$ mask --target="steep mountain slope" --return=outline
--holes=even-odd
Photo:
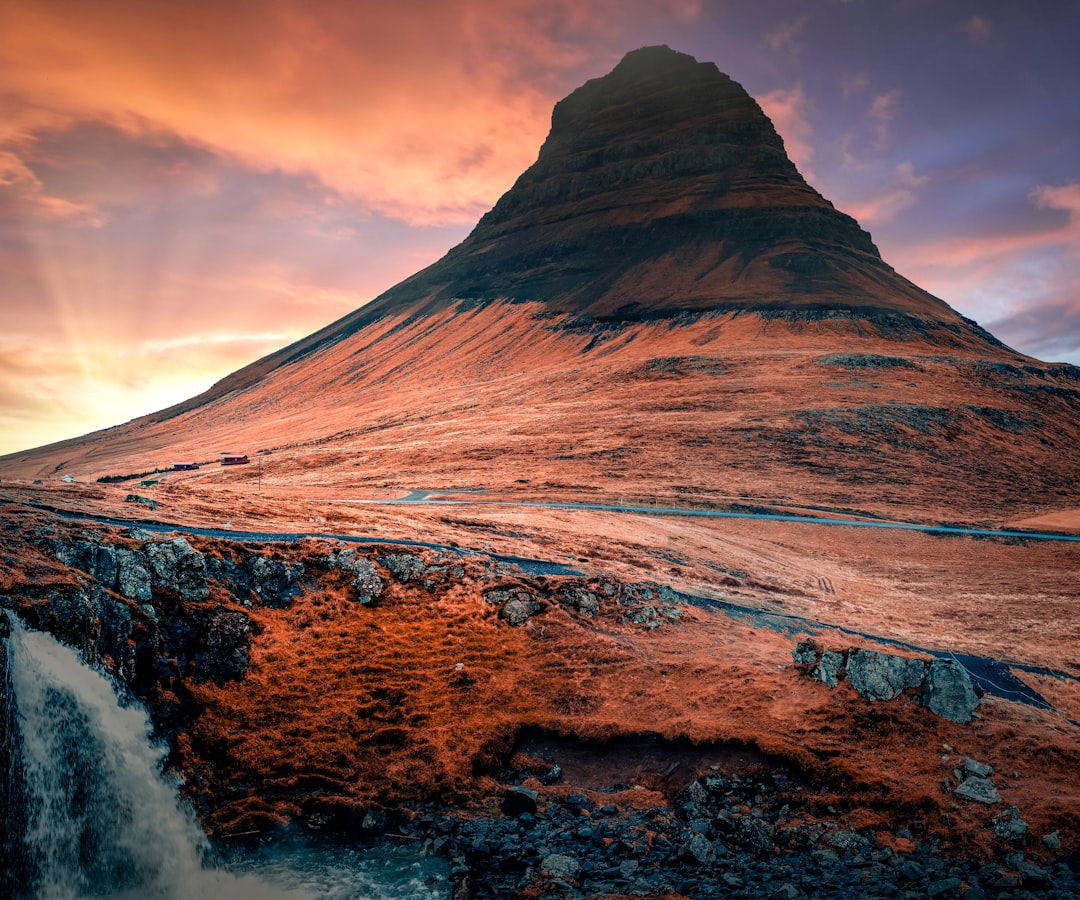
[[[909,518],[989,520],[1072,505],[1080,478],[1080,370],[1039,363],[1016,353],[886,266],[867,233],[808,186],[786,156],[773,126],[743,89],[712,66],[662,47],[631,52],[609,75],[585,84],[555,107],[551,133],[537,160],[464,242],[434,264],[328,328],[240,370],[190,401],[113,429],[0,460],[0,476],[42,478],[70,474],[81,480],[151,471],[181,457],[209,461],[228,449],[263,455],[261,481],[269,488],[324,488],[341,496],[364,488],[463,487],[513,491],[522,496],[648,497],[715,505],[738,495],[791,504],[852,507]],[[214,469],[185,478],[185,490],[258,476]]]

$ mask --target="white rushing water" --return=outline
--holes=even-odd
[[[213,864],[210,844],[190,809],[182,801],[176,786],[162,775],[163,748],[152,742],[149,718],[141,705],[122,705],[109,679],[83,664],[76,653],[47,634],[28,630],[11,616],[8,660],[21,736],[19,759],[22,794],[27,805],[24,843],[32,874],[24,896],[52,900],[79,900],[91,898],[185,900],[397,900],[446,897],[449,893],[442,864],[416,856],[407,848],[353,850],[348,848],[294,843],[286,851],[269,848],[230,861],[231,872]]]

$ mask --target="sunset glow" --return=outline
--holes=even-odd
[[[663,43],[718,65],[760,100],[810,184],[871,232],[887,263],[1018,349],[1041,358],[1080,363],[1080,124],[1074,97],[1080,13],[1074,4],[1053,4],[1035,16],[1010,2],[925,4],[774,0],[751,9],[737,2],[452,2],[433,0],[408,5],[287,0],[250,4],[9,0],[0,9],[0,408],[0,453],[28,448],[125,421],[197,394],[225,375],[357,308],[457,244],[537,155],[556,101],[639,45]]]

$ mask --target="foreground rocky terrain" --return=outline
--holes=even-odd
[[[323,538],[265,540],[254,533],[223,539],[151,524],[117,527],[9,503],[4,506],[3,603],[33,627],[47,629],[111,672],[147,704],[204,823],[220,841],[272,841],[294,829],[357,841],[403,834],[449,860],[457,896],[781,896],[980,896],[1066,896],[1077,889],[1077,712],[1077,677],[1061,659],[1055,677],[1002,667],[1036,689],[1058,679],[1057,709],[1035,689],[1035,705],[991,694],[947,653],[920,652],[753,607],[707,599],[665,579],[628,580],[596,560],[540,562],[433,542],[426,546]]]

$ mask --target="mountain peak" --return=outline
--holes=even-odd
[[[433,311],[459,301],[540,301],[554,310],[599,319],[640,319],[709,311],[743,311],[804,317],[901,315],[935,322],[960,320],[948,306],[901,277],[883,262],[868,233],[808,185],[788,157],[773,124],[743,87],[710,64],[662,45],[631,50],[608,75],[588,81],[554,106],[551,130],[535,161],[461,244],[439,261],[378,297],[368,312]]]

